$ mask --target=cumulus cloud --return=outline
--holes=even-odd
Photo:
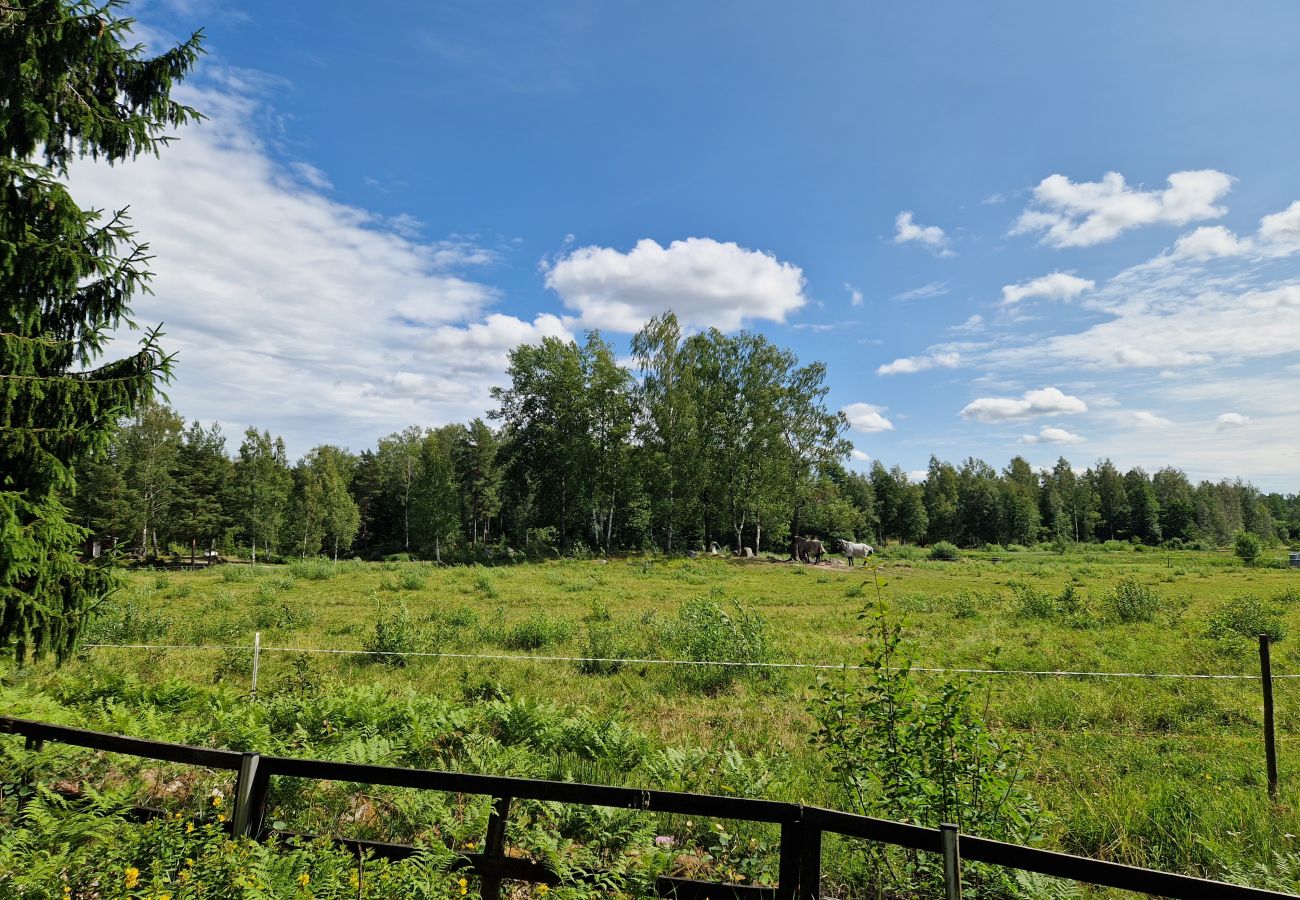
[[[862,306],[864,299],[862,292],[846,281],[844,285],[845,290],[849,293],[851,306],[856,307]]]
[[[1163,190],[1145,191],[1129,185],[1121,173],[1109,172],[1098,182],[1072,182],[1067,176],[1056,174],[1044,178],[1034,190],[1032,200],[1011,229],[1011,234],[1039,234],[1042,243],[1055,247],[1085,247],[1107,242],[1133,228],[1157,224],[1184,225],[1194,221],[1217,218],[1226,213],[1226,208],[1216,204],[1231,188],[1233,177],[1215,170],[1194,170],[1173,173],[1168,178],[1168,187]]]
[[[850,458],[856,462],[869,462],[872,457],[868,454],[854,447],[850,452]]]
[[[1216,427],[1222,430],[1240,428],[1244,427],[1250,423],[1250,417],[1236,412],[1227,412],[1220,415],[1216,418]]]
[[[1264,216],[1261,220],[1258,233],[1261,241],[1285,252],[1293,252],[1300,251],[1300,201],[1295,201],[1285,210]]]
[[[1002,288],[1002,302],[1003,306],[1017,304],[1023,300],[1040,297],[1051,300],[1070,300],[1082,293],[1095,287],[1095,282],[1066,273],[1054,272],[1019,285],[1007,285]]]
[[[1179,237],[1175,244],[1173,252],[1175,256],[1203,261],[1214,258],[1238,256],[1247,252],[1252,248],[1250,238],[1242,239],[1224,226],[1205,226]]]
[[[770,254],[707,238],[687,238],[664,247],[652,239],[642,239],[627,253],[612,248],[589,246],[576,249],[546,266],[545,281],[577,315],[572,323],[577,327],[633,333],[647,320],[672,308],[684,326],[735,330],[747,320],[785,321],[787,315],[806,305],[803,270]]]
[[[900,358],[890,363],[879,366],[875,373],[879,375],[910,374],[938,367],[945,368],[954,368],[960,365],[961,359],[960,354],[956,352],[941,352],[928,355]]]
[[[842,411],[847,419],[850,427],[854,430],[863,433],[874,433],[893,430],[895,425],[882,415],[887,408],[861,402],[847,404]]]
[[[1053,386],[1026,392],[1019,398],[980,398],[973,401],[961,410],[960,415],[966,419],[988,422],[1021,419],[1039,415],[1070,414],[1086,412],[1088,407],[1085,402],[1076,396],[1068,395]]]
[[[950,256],[954,255],[949,247],[950,241],[943,229],[937,226],[922,226],[914,222],[914,214],[911,210],[898,213],[895,222],[895,233],[893,244],[916,242],[921,244],[940,256]]]
[[[1057,444],[1062,445],[1086,443],[1086,438],[1060,427],[1048,426],[1041,429],[1037,435],[1023,435],[1018,442],[1024,444]]]

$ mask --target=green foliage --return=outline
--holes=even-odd
[[[757,611],[732,600],[730,611],[708,597],[698,597],[680,604],[676,618],[667,624],[665,641],[682,659],[697,663],[731,663],[731,665],[685,665],[674,668],[674,678],[691,690],[711,694],[716,693],[739,679],[753,677],[756,671],[744,664],[763,663],[769,659],[769,644],[765,620]]]
[[[88,643],[121,644],[150,643],[166,635],[173,624],[173,620],[153,609],[148,595],[136,591],[120,592],[98,608],[85,633],[85,639]]]
[[[1053,598],[1037,586],[1024,582],[1015,582],[1010,585],[1015,601],[1017,614],[1023,618],[1051,619],[1057,615],[1057,608]]]
[[[1237,557],[1248,564],[1256,561],[1262,550],[1262,542],[1258,536],[1248,531],[1239,530],[1233,534],[1234,551]]]
[[[326,559],[317,557],[306,559],[294,559],[289,561],[286,567],[289,575],[294,578],[312,581],[324,581],[333,578],[338,572],[338,565]]]
[[[861,674],[840,683],[822,681],[809,709],[819,728],[813,739],[848,804],[857,812],[934,827],[943,822],[955,823],[963,831],[1020,843],[1035,840],[1039,809],[1025,788],[1025,758],[1023,748],[990,732],[971,683],[960,679],[943,679],[922,688],[912,676],[911,662],[903,645],[902,625],[889,619],[884,603],[863,611],[860,618],[866,622],[867,654]],[[872,844],[864,847],[872,890],[913,890],[922,885],[935,892],[939,875],[931,859]],[[970,866],[966,871],[972,896],[999,896],[1006,888],[1005,873]]]
[[[1112,617],[1122,623],[1151,622],[1160,609],[1162,604],[1159,596],[1152,587],[1144,583],[1137,576],[1125,576],[1119,580],[1110,594],[1106,597],[1106,606]]]
[[[502,642],[506,648],[518,651],[533,652],[566,640],[570,636],[572,625],[567,621],[542,613],[537,613],[514,625],[505,633]]]
[[[952,543],[945,541],[939,541],[931,546],[929,553],[929,558],[933,560],[948,561],[954,561],[959,559],[960,554],[958,548]]]
[[[1287,635],[1286,623],[1277,609],[1254,596],[1242,596],[1223,602],[1212,613],[1207,620],[1206,629],[1207,636],[1217,641],[1239,643],[1242,638],[1254,640],[1261,634],[1267,635],[1273,642],[1282,641]]]
[[[416,628],[407,606],[403,603],[389,604],[386,610],[380,611],[375,621],[373,631],[364,644],[364,649],[371,654],[370,660],[389,666],[402,667],[408,665],[408,657],[401,655],[418,651],[418,638]]]

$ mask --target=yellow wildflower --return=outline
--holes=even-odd
[[[310,881],[310,874],[305,871],[299,875],[297,880],[299,885],[303,887],[307,886]]]
[[[139,871],[136,867],[128,866],[125,870],[125,887],[129,889],[137,886],[139,878]]]
[[[549,886],[545,884],[541,884],[537,889],[537,893],[542,896],[546,895],[549,891]]]
[[[192,822],[187,822],[185,828],[185,832],[188,834],[194,832],[194,826]]]
[[[464,889],[467,885],[467,880],[463,877],[458,880],[458,885]]]
[[[227,818],[222,814],[218,814],[216,818],[219,823],[223,823]]]

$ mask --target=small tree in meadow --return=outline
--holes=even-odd
[[[1262,542],[1258,536],[1248,531],[1238,530],[1234,535],[1234,546],[1235,554],[1247,564],[1255,562],[1262,549]]]

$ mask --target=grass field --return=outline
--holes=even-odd
[[[97,624],[92,639],[106,644],[199,645],[203,650],[88,649],[58,672],[46,663],[6,675],[5,701],[12,713],[202,743],[265,745],[365,759],[726,792],[834,804],[838,798],[809,739],[815,727],[806,707],[818,678],[852,679],[856,674],[800,668],[706,668],[663,665],[643,660],[738,657],[786,663],[854,665],[864,657],[860,611],[882,599],[903,622],[914,666],[1044,671],[1256,675],[1258,630],[1274,633],[1274,673],[1300,675],[1300,656],[1287,636],[1300,627],[1300,570],[1244,565],[1227,553],[1101,551],[1022,553],[944,562],[884,557],[871,569],[708,558],[546,562],[487,568],[439,568],[419,563],[234,565],[198,572],[134,571]],[[1281,788],[1276,803],[1265,792],[1259,680],[1142,679],[1001,674],[977,677],[994,731],[1025,746],[1029,761],[1028,788],[1043,809],[1043,844],[1111,859],[1216,876],[1294,885],[1300,828],[1300,679],[1276,682]],[[295,828],[410,838],[420,815],[360,816],[353,799],[280,796],[282,819]],[[535,656],[634,660],[620,663],[308,653],[301,651],[379,649],[496,657]],[[719,609],[750,624],[752,642],[739,649],[698,615]],[[480,747],[410,732],[432,715],[449,730],[490,736]],[[423,711],[385,724],[354,708],[393,702]],[[261,631],[259,700],[248,700],[253,632]],[[79,772],[107,776],[105,765],[79,761]],[[275,724],[290,704],[299,721]]]

